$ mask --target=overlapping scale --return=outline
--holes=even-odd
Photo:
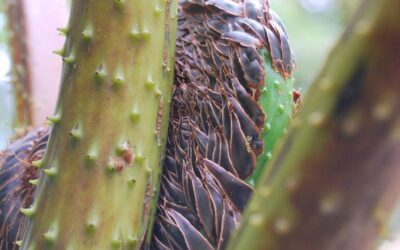
[[[261,134],[267,118],[258,101],[265,79],[265,66],[260,50],[265,49],[270,51],[273,68],[284,76],[290,76],[293,69],[292,54],[288,46],[286,33],[277,15],[270,12],[268,0],[181,0],[179,7],[178,33],[176,57],[175,78],[167,150],[155,227],[150,249],[224,249],[231,233],[238,225],[240,216],[253,190],[244,180],[251,175],[255,167],[257,156],[263,152],[263,142]]]

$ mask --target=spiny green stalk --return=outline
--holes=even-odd
[[[295,104],[293,95],[295,78],[291,77],[286,78],[279,73],[275,71],[272,65],[270,55],[266,50],[262,50],[262,54],[264,61],[264,66],[266,71],[265,80],[265,85],[261,90],[261,94],[259,102],[267,117],[264,129],[262,132],[262,136],[264,144],[264,150],[262,155],[258,156],[254,172],[248,181],[256,186],[269,160],[272,158],[275,147],[286,133],[287,128],[295,110]]]
[[[31,215],[31,221],[22,243],[22,249],[135,249],[149,237],[158,194],[161,165],[165,147],[173,73],[176,20],[176,1],[160,0],[142,1],[138,0],[126,1],[109,0],[105,1],[73,0],[69,26],[62,30],[67,36],[63,54],[64,65],[61,90],[55,116],[48,119],[53,125],[47,151],[40,166],[44,168],[45,175],[40,178],[36,196],[31,208],[21,211]],[[153,83],[152,89],[147,87],[149,80]]]
[[[273,160],[269,171],[264,172],[257,190],[248,207],[236,236],[231,239],[228,249],[268,249],[280,250],[305,249],[309,250],[326,249],[348,249],[355,250],[374,249],[385,227],[386,220],[400,197],[400,171],[398,164],[400,157],[400,73],[400,26],[398,20],[399,0],[385,0],[379,1],[365,0],[355,18],[344,34],[306,99],[298,118],[293,121],[293,129]]]

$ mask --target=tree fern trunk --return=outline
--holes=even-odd
[[[282,134],[291,115],[293,106],[292,82],[289,78],[293,69],[292,55],[286,34],[279,18],[270,10],[269,1],[250,0],[190,1],[181,0],[179,6],[178,33],[176,56],[176,71],[166,157],[153,240],[151,249],[225,249],[229,237],[238,225],[241,214],[254,189],[244,181],[251,176],[259,160],[265,163],[265,158],[258,158],[264,151],[268,154],[277,138]],[[265,129],[266,120],[274,130]]]
[[[400,197],[400,170],[399,166],[400,154],[400,30],[398,11],[400,7],[400,2],[396,0],[384,0],[380,1],[366,0],[340,41],[305,101],[304,107],[299,116],[293,123],[294,127],[273,162],[270,171],[264,175],[254,197],[250,203],[241,227],[236,236],[230,243],[230,249],[269,249],[280,250],[305,249],[309,250],[322,249],[364,250],[376,247],[377,241],[383,230],[391,210]]]
[[[106,0],[102,1],[76,0],[72,4],[72,10],[69,24],[65,31],[67,35],[65,46],[62,52],[64,63],[61,90],[55,115],[48,119],[54,124],[43,161],[35,164],[44,168],[45,177],[40,178],[35,200],[30,208],[22,209],[23,213],[31,217],[31,222],[23,240],[22,249],[44,249],[48,248],[61,249],[130,249],[144,241],[155,209],[161,171],[161,161],[165,145],[172,83],[176,12],[176,5],[174,1],[142,1]]]

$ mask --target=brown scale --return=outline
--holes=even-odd
[[[1,153],[0,160],[0,249],[5,250],[19,249],[15,242],[21,239],[27,223],[27,218],[20,211],[21,208],[25,208],[30,206],[32,202],[35,188],[29,181],[38,177],[39,173],[36,167],[32,166],[32,162],[41,159],[47,144],[48,136],[48,129],[42,128],[30,132],[22,138],[14,141]]]
[[[253,190],[244,180],[251,175],[255,167],[256,158],[263,150],[263,142],[260,134],[266,119],[265,114],[258,103],[259,90],[264,84],[265,75],[264,64],[260,50],[265,48],[270,52],[274,69],[286,77],[291,75],[293,68],[292,56],[284,29],[277,15],[270,11],[268,1],[250,0],[180,0],[179,5],[178,34],[176,53],[175,77],[166,158],[154,231],[150,249],[224,249],[233,230],[237,227],[240,216]]]

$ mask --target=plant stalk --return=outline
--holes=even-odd
[[[176,2],[168,0],[139,1],[109,0],[105,1],[73,0],[69,25],[64,29],[59,29],[67,35],[65,46],[60,52],[64,62],[61,89],[55,115],[48,119],[53,125],[47,150],[42,161],[35,164],[44,169],[45,176],[41,176],[33,206],[21,211],[32,218],[22,243],[22,249],[136,249],[149,237],[157,200],[162,161],[165,149],[174,64],[174,56],[176,17]]]

